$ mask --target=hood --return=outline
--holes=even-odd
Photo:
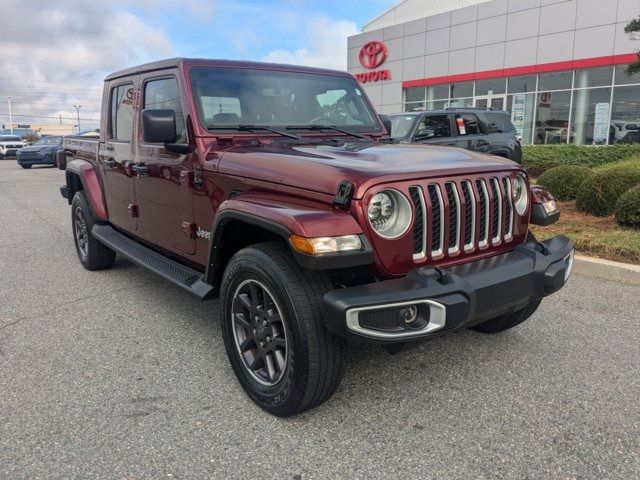
[[[43,152],[57,149],[58,147],[55,145],[30,145],[32,146],[27,146],[22,148],[21,151],[24,152]]]
[[[9,145],[23,145],[25,144],[21,141],[15,140],[17,141],[0,141],[0,145],[6,146]]]
[[[362,198],[366,190],[374,185],[404,180],[433,178],[471,173],[512,170],[522,170],[519,165],[509,160],[493,156],[479,154],[459,148],[418,145],[383,145],[360,142],[347,143],[343,146],[280,144],[273,143],[268,145],[234,146],[223,153],[218,166],[218,172],[306,189],[325,194],[334,195],[343,179],[355,184],[354,198]]]

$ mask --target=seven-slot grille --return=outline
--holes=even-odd
[[[426,258],[439,259],[446,254],[452,255],[486,248],[490,245],[498,245],[503,242],[509,242],[513,239],[514,211],[510,177],[505,175],[467,179],[410,186],[409,192],[415,211],[415,218],[413,232],[413,257],[416,261]]]

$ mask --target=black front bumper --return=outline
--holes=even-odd
[[[31,156],[17,155],[17,160],[18,164],[23,165],[55,165],[55,157],[50,155],[38,156]]]
[[[444,269],[422,268],[414,270],[402,278],[332,291],[325,295],[323,301],[323,315],[328,328],[333,333],[344,337],[380,343],[392,343],[419,340],[475,325],[503,314],[519,310],[533,300],[545,297],[561,289],[570,273],[573,259],[574,244],[565,236],[558,236],[544,242],[526,243],[507,253],[465,264]],[[420,316],[419,329],[408,327],[398,320],[398,325],[394,325],[400,309],[416,305]]]

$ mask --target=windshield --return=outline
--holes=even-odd
[[[204,67],[196,67],[191,70],[191,81],[201,121],[207,127],[248,125],[277,127],[323,125],[338,126],[350,131],[361,132],[381,131],[381,127],[376,114],[365,98],[361,89],[355,80],[349,77],[249,69],[227,69]]]
[[[60,145],[62,141],[62,137],[43,137],[41,138],[35,142],[35,145]]]
[[[410,133],[412,129],[413,124],[417,116],[413,115],[395,115],[390,117],[391,121],[392,128],[390,136],[393,138],[406,138]]]
[[[17,136],[0,136],[0,142],[21,142],[21,138]]]

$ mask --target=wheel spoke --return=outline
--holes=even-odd
[[[242,307],[251,312],[253,307],[251,303],[251,301],[247,294],[242,294],[237,297],[237,299]]]
[[[286,361],[285,356],[282,350],[274,350],[273,354],[276,360],[279,373],[284,371],[284,369],[286,365]]]
[[[271,353],[270,352],[265,355],[265,363],[268,379],[270,381],[272,381],[276,379],[276,369],[274,364],[274,360]]]
[[[248,322],[243,313],[236,313],[234,314],[233,315],[234,321],[243,327],[244,329],[249,330],[251,329],[251,325],[249,321]]]
[[[240,351],[244,353],[252,343],[255,343],[255,340],[251,337],[246,337],[244,341],[241,343],[240,347]]]
[[[274,348],[277,347],[286,348],[286,339],[279,337],[273,339]]]

